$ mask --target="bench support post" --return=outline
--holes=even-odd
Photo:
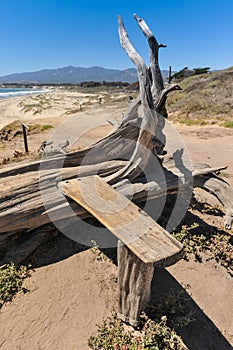
[[[150,302],[151,292],[151,283],[153,276],[154,268],[152,263],[146,264],[141,260],[126,246],[120,241],[118,241],[118,317],[125,322],[128,323],[134,327],[137,327],[139,323],[139,319],[141,312],[145,310],[146,305]]]

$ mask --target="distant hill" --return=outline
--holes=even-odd
[[[178,121],[188,125],[196,125],[215,124],[233,128],[233,66],[226,69],[217,71],[213,71],[203,74],[197,74],[173,81],[176,82],[181,86],[182,91],[175,91],[169,94],[167,101],[167,108],[170,120]]]
[[[137,72],[135,68],[131,68],[123,70],[112,69],[108,69],[101,67],[96,67],[98,66],[87,68],[70,66],[62,68],[54,69],[46,69],[34,72],[16,73],[0,77],[0,83],[9,83],[32,84],[50,84],[75,83],[79,83],[85,81],[99,81],[97,82],[108,81],[116,82],[118,81],[131,83],[137,81]],[[165,79],[168,75],[168,71],[164,70],[163,69],[162,73]]]

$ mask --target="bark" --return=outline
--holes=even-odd
[[[226,181],[216,176],[210,176],[202,174],[202,176],[199,176],[195,177],[194,186],[197,187],[201,188],[216,197],[225,209],[224,225],[225,229],[230,230],[232,226],[233,220],[233,190]]]
[[[137,177],[145,167],[148,161],[151,152],[153,148],[152,140],[154,136],[157,125],[157,113],[155,109],[152,94],[152,89],[148,70],[143,60],[134,48],[129,40],[128,35],[124,27],[121,17],[118,17],[119,27],[119,35],[122,47],[125,50],[129,57],[136,66],[139,80],[140,94],[141,105],[140,112],[138,116],[141,120],[140,130],[134,151],[127,165],[117,173],[110,176],[106,179],[111,185],[121,179],[128,178],[131,180]]]
[[[65,218],[66,213],[64,209],[67,204],[62,195],[59,195],[58,187],[60,182],[80,176],[88,176],[98,174],[102,176],[114,172],[119,169],[124,167],[127,162],[123,161],[112,161],[100,164],[76,167],[64,168],[62,171],[54,169],[48,171],[44,170],[40,175],[36,171],[25,174],[19,174],[16,178],[15,176],[9,177],[7,183],[3,177],[0,181],[0,233],[10,232],[22,229],[32,229],[51,222],[44,205],[43,198],[46,199],[47,207],[50,207],[50,214],[52,211],[57,221]],[[174,163],[170,163],[168,167],[163,170],[165,177],[164,179],[160,178],[154,174],[148,177],[154,177],[154,181],[146,182],[145,177],[138,178],[134,183],[127,181],[118,182],[114,185],[115,189],[129,198],[133,197],[133,201],[137,203],[164,196],[168,193],[176,193],[180,189],[184,189],[191,184],[187,182],[181,185],[183,175],[179,176],[170,171],[174,167]],[[225,207],[228,216],[233,207],[232,198],[233,191],[229,185],[220,178],[213,177],[212,171],[220,171],[222,167],[217,168],[202,168],[193,172],[194,178],[194,185],[214,194]],[[90,216],[87,212],[74,203],[70,203],[76,214],[83,218]],[[11,219],[14,215],[14,220]],[[213,185],[211,190],[211,183]]]

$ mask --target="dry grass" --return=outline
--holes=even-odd
[[[0,130],[0,140],[3,141],[10,141],[17,137],[21,137],[23,133],[21,123],[17,120],[14,121],[8,124]],[[52,128],[53,128],[53,126],[48,124],[39,124],[27,123],[27,135],[40,133]]]
[[[233,127],[233,67],[220,71],[212,72],[208,74],[197,75],[186,78],[177,83],[183,88],[182,92],[176,91],[170,94],[167,103],[168,112],[171,119],[189,125],[194,125],[215,124],[227,127]]]

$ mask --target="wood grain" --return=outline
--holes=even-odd
[[[155,266],[168,266],[174,263],[182,257],[183,251],[183,245],[179,242],[160,226],[149,216],[137,206],[128,199],[116,191],[101,178],[97,176],[91,176],[62,182],[61,189],[65,195],[71,198],[92,214],[120,240],[140,259],[145,263],[154,263]]]

